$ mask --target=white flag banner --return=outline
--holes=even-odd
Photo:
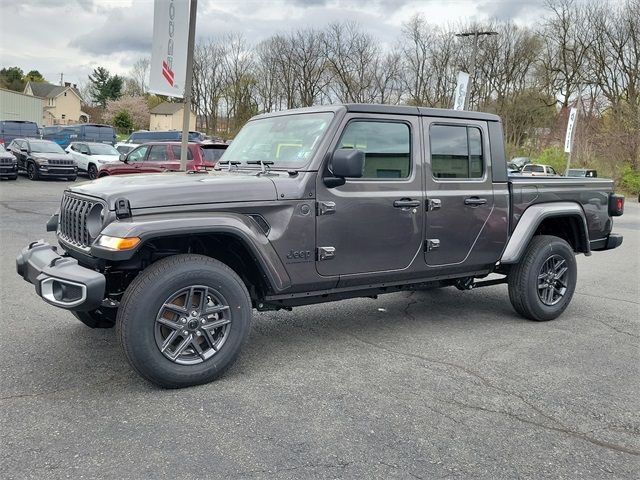
[[[469,74],[465,72],[459,71],[457,78],[457,83],[455,91],[454,103],[453,110],[464,110],[465,101],[467,93],[467,89],[469,80]]]
[[[571,152],[573,137],[574,128],[577,117],[577,108],[571,108],[569,115],[566,134],[565,141],[564,152],[567,153]]]
[[[174,97],[183,98],[186,74],[190,6],[191,2],[184,0],[154,0],[154,21],[149,91],[153,93]]]

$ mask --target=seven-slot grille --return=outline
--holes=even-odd
[[[65,193],[62,200],[59,217],[59,234],[62,240],[74,246],[84,249],[89,249],[92,240],[87,227],[87,222],[89,215],[94,205],[101,203],[88,198],[75,196]]]
[[[50,165],[61,166],[71,167],[75,164],[73,160],[55,159],[51,159],[46,162]]]

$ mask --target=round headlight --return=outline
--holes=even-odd
[[[100,233],[103,227],[104,219],[103,206],[97,202],[90,210],[87,215],[86,223],[86,227],[92,239],[96,238]]]

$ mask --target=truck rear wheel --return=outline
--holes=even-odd
[[[210,382],[220,376],[236,359],[249,333],[252,311],[251,301],[245,285],[238,275],[226,265],[212,258],[200,255],[184,254],[166,258],[155,263],[139,274],[125,292],[118,313],[116,324],[117,336],[129,362],[140,375],[154,384],[167,388],[178,388]]]
[[[555,319],[565,310],[570,302],[575,290],[577,275],[577,266],[574,253],[570,245],[564,240],[554,236],[540,235],[533,238],[527,250],[519,262],[510,271],[508,277],[508,288],[511,304],[518,313],[528,319],[538,321],[546,321]]]

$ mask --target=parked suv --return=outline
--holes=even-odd
[[[520,173],[525,176],[554,176],[558,175],[555,170],[551,166],[547,165],[533,164],[527,164],[521,169]]]
[[[157,142],[144,144],[132,150],[128,154],[120,154],[120,162],[114,162],[101,165],[98,177],[113,175],[140,173],[157,173],[180,170],[180,154],[181,144],[177,142]],[[216,160],[209,160],[210,155],[204,153],[201,144],[191,143],[188,145],[187,160],[187,170],[199,170],[215,167]],[[208,150],[213,144],[203,147]]]
[[[11,152],[6,150],[2,148],[0,151],[0,178],[4,178],[10,180],[16,180],[18,171],[16,158]]]
[[[19,138],[21,139],[14,139],[10,145],[9,149],[17,159],[17,167],[20,172],[25,172],[30,180],[37,180],[41,178],[58,178],[62,177],[72,181],[76,180],[77,172],[77,168],[75,162],[72,157],[65,152],[59,145],[52,141],[37,139]]]
[[[597,176],[597,171],[593,169],[569,169],[567,172],[567,177],[581,177],[596,178]]]
[[[17,271],[47,303],[72,311],[79,320],[92,327],[116,326],[116,334],[132,367],[145,378],[164,387],[179,387],[208,382],[222,374],[235,360],[250,331],[252,310],[287,310],[297,306],[401,291],[454,286],[461,290],[505,283],[514,310],[530,320],[545,321],[557,318],[569,306],[577,281],[576,255],[619,247],[623,237],[612,233],[612,217],[623,213],[624,198],[614,194],[612,180],[587,179],[508,177],[501,120],[497,116],[477,112],[379,105],[345,105],[308,108],[256,116],[245,125],[219,161],[220,170],[202,175],[183,173],[107,178],[70,187],[64,194],[59,209],[47,226],[56,231],[60,250],[40,240],[27,245],[17,259]]]
[[[66,150],[76,162],[79,171],[87,174],[91,180],[97,178],[99,168],[106,164],[119,162],[120,154],[112,145],[102,143],[88,142],[72,142]]]
[[[39,138],[40,136],[38,127],[35,122],[27,121],[6,120],[4,121],[0,121],[0,148],[7,149],[12,141],[16,138]]]

